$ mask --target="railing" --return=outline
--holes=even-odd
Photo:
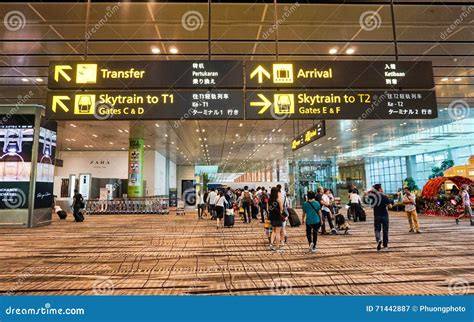
[[[85,201],[85,213],[92,215],[121,214],[165,214],[169,213],[169,199],[161,197],[144,197],[142,198],[118,198],[111,200],[105,200],[93,199]]]

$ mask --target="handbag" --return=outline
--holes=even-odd
[[[234,216],[234,212],[233,209],[226,209],[226,215],[229,216]]]
[[[269,229],[271,228],[271,224],[270,220],[266,219],[265,220],[264,225],[264,229]]]
[[[244,208],[242,207],[239,208],[239,213],[244,213]]]
[[[314,209],[320,220],[321,223],[321,215],[320,217],[319,213],[311,202],[308,201],[308,202],[313,209]]]

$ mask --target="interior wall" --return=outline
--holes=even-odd
[[[178,166],[177,169],[177,187],[178,197],[182,197],[182,192],[181,181],[184,180],[194,180],[195,178],[195,167],[193,166]]]

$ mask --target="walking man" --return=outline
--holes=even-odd
[[[470,218],[470,221],[471,225],[474,225],[472,209],[471,210],[471,205],[469,191],[469,186],[465,183],[461,188],[461,196],[463,208],[464,209],[463,214],[456,218],[456,224],[459,224],[459,219],[465,216]]]
[[[388,212],[387,207],[392,208],[393,203],[383,192],[382,184],[375,184],[372,191],[370,192],[368,198],[372,199],[370,203],[374,205],[373,209],[374,213],[374,228],[375,236],[377,244],[377,251],[388,251],[389,235],[389,216]],[[383,231],[383,237],[380,235]]]
[[[413,232],[420,233],[418,220],[417,216],[416,205],[416,198],[409,187],[405,187],[404,190],[404,194],[402,200],[402,201],[405,206],[405,212],[406,212],[410,228],[409,232]]]

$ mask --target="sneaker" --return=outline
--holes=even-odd
[[[311,249],[311,253],[316,253],[318,251],[316,247],[314,247]]]
[[[459,219],[457,217],[455,220],[457,225],[459,225]]]
[[[276,249],[274,245],[270,245],[269,248],[271,251],[275,251]]]
[[[309,251],[311,252],[314,248],[314,243],[311,243],[309,247]]]
[[[387,246],[388,247],[384,247],[380,250],[383,251],[389,251],[389,247]]]
[[[419,234],[422,232],[419,230],[417,230],[416,233]]]
[[[287,236],[284,236],[284,242],[286,245],[288,238]]]
[[[377,246],[377,251],[380,251],[382,248],[382,241],[378,241]]]
[[[336,235],[337,233],[336,229],[332,229],[331,232],[332,235]]]
[[[414,229],[412,227],[409,231],[409,233],[415,232],[414,231]]]

